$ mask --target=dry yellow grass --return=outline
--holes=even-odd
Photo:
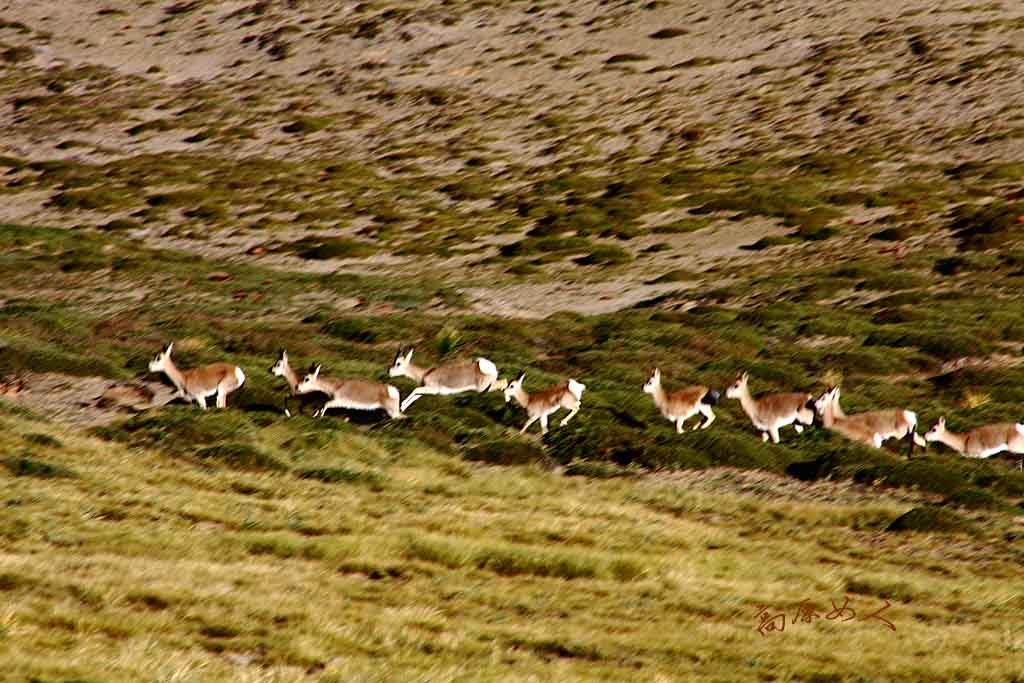
[[[70,470],[70,477],[10,476],[5,468],[1,565],[0,655],[7,680],[158,681],[351,681],[802,680],[1011,681],[1019,674],[1020,616],[1024,601],[1018,566],[998,538],[1012,521],[996,513],[978,517],[979,535],[886,534],[883,527],[910,506],[905,500],[882,495],[872,505],[850,500],[807,502],[774,492],[767,476],[764,495],[686,488],[683,476],[597,481],[563,477],[536,467],[493,468],[466,464],[428,451],[376,448],[358,434],[344,436],[332,457],[346,466],[379,473],[377,483],[324,484],[283,474],[256,474],[196,467],[146,451],[127,449],[21,417],[1,417],[3,451]],[[859,618],[891,601],[885,614],[897,631],[871,620],[791,622],[795,608],[806,598],[824,615],[848,597]],[[762,605],[788,613],[785,632],[759,634],[757,615]],[[27,433],[46,433],[60,443],[46,442]]]

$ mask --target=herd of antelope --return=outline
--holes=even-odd
[[[383,410],[393,419],[403,418],[410,405],[424,395],[447,395],[468,392],[503,391],[506,403],[515,400],[528,414],[520,434],[539,420],[541,433],[547,433],[549,416],[564,407],[568,412],[559,424],[564,427],[579,411],[585,385],[571,378],[543,390],[528,393],[524,388],[525,371],[511,381],[499,379],[498,367],[487,358],[429,367],[413,364],[413,349],[399,349],[388,372],[391,377],[407,377],[418,384],[402,401],[397,387],[366,379],[332,379],[321,376],[321,365],[315,363],[301,379],[292,367],[284,350],[269,372],[286,380],[290,391],[283,410],[289,417],[288,399],[319,404],[313,416],[323,416],[328,409]],[[942,443],[966,457],[986,458],[1004,451],[1019,454],[1024,453],[1024,423],[991,424],[963,433],[948,431],[943,416],[922,438],[917,432],[917,417],[914,411],[896,408],[847,415],[840,406],[840,388],[833,387],[816,399],[810,393],[772,393],[753,397],[748,387],[748,373],[741,373],[725,392],[725,397],[737,400],[764,441],[780,442],[780,428],[791,425],[798,434],[818,416],[823,426],[853,440],[879,449],[888,438],[908,439],[910,451],[933,441]],[[241,368],[224,362],[180,370],[171,359],[173,343],[164,348],[149,365],[150,372],[164,372],[178,390],[176,395],[205,409],[207,398],[215,396],[217,408],[225,408],[228,395],[242,386],[246,378]],[[701,416],[694,429],[707,429],[716,418],[712,409],[722,394],[706,386],[691,386],[670,392],[664,388],[660,371],[655,368],[642,390],[651,396],[662,415],[674,424],[678,433],[684,432],[683,422],[696,415]]]

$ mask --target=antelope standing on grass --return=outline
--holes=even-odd
[[[975,458],[987,458],[1004,451],[1019,454],[1024,453],[1024,423],[1005,423],[983,426],[965,433],[952,432],[946,429],[945,417],[940,417],[938,421],[925,435],[926,442],[937,441],[946,445],[963,455]]]
[[[174,344],[172,342],[149,363],[150,372],[164,372],[176,387],[178,396],[190,401],[194,401],[205,411],[207,398],[216,395],[216,407],[225,409],[227,396],[242,386],[246,378],[241,368],[232,364],[220,362],[185,370],[179,369],[171,359]]]
[[[374,410],[380,408],[384,409],[392,419],[404,418],[400,405],[400,393],[396,387],[377,382],[359,379],[346,379],[336,380],[320,377],[321,365],[316,364],[313,370],[305,376],[297,386],[297,391],[302,394],[318,391],[327,395],[328,399],[314,415],[322,417],[328,409],[337,407],[360,410]]]
[[[917,416],[913,411],[902,409],[889,409],[846,415],[840,405],[840,387],[835,387],[818,398],[815,404],[816,411],[821,415],[824,426],[845,435],[849,438],[881,448],[883,442],[890,438],[908,438],[911,454],[915,445],[926,447],[926,441],[916,432]]]
[[[522,387],[526,372],[522,372],[516,379],[508,384],[504,391],[504,396],[506,403],[514,399],[527,411],[528,419],[520,431],[523,434],[535,421],[540,420],[542,434],[547,433],[548,416],[561,408],[567,408],[570,412],[559,422],[560,426],[565,426],[581,407],[581,397],[586,385],[572,379],[550,388],[532,393],[527,393]]]
[[[761,431],[762,440],[767,441],[770,436],[774,443],[780,443],[779,428],[792,424],[797,433],[801,433],[804,425],[813,425],[814,412],[810,405],[813,395],[804,393],[788,393],[763,395],[755,399],[750,393],[748,386],[748,373],[743,372],[726,391],[726,397],[739,400],[743,409],[757,429]]]
[[[664,417],[675,423],[677,433],[682,433],[684,421],[700,412],[704,419],[693,428],[706,429],[715,419],[715,415],[711,408],[719,399],[719,393],[703,386],[692,386],[679,390],[670,392],[666,391],[661,383],[661,375],[660,370],[656,368],[649,379],[643,387],[644,392],[652,395],[654,402]]]
[[[316,390],[305,393],[300,392],[298,388],[301,380],[289,363],[288,356],[286,350],[281,350],[279,359],[269,370],[271,374],[284,378],[288,385],[290,393],[284,400],[284,414],[289,417],[292,415],[288,406],[289,398],[295,398],[299,403],[299,411],[302,412],[302,406],[309,402],[323,403],[326,399],[324,393]],[[310,372],[314,369],[311,365]],[[320,412],[318,407],[316,412]]]
[[[447,395],[470,391],[485,392],[496,387],[498,371],[494,363],[484,358],[477,358],[472,361],[425,368],[412,363],[413,348],[406,351],[400,349],[396,355],[392,366],[389,370],[390,377],[407,376],[421,385],[413,390],[402,403],[401,410],[405,411],[415,401],[424,395]]]

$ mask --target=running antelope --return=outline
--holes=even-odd
[[[1024,453],[1024,423],[1005,423],[983,426],[965,433],[952,432],[946,429],[945,417],[940,417],[938,421],[924,437],[926,442],[937,441],[946,445],[963,455],[975,458],[986,458],[1004,451],[1019,454]]]
[[[279,359],[269,370],[271,374],[284,378],[288,385],[290,392],[284,401],[284,414],[290,417],[291,413],[288,405],[290,397],[296,399],[299,403],[300,414],[304,405],[311,402],[320,403],[326,401],[324,393],[316,390],[305,393],[299,392],[300,378],[290,365],[286,350],[281,350]],[[311,365],[310,372],[314,369]],[[320,412],[318,406],[316,412]]]
[[[889,409],[846,415],[840,405],[840,387],[835,387],[823,395],[815,404],[815,408],[822,417],[824,426],[839,432],[853,439],[881,448],[882,443],[889,438],[909,438],[909,452],[913,452],[914,444],[926,448],[927,442],[916,432],[917,416],[913,411],[902,409]]]
[[[815,410],[822,418],[823,426],[844,436],[851,440],[877,448],[881,447],[881,440],[876,437],[876,432],[860,421],[847,419],[845,414],[837,415],[837,404],[834,404],[836,387],[825,392],[820,398],[815,401]]]
[[[150,372],[164,372],[176,387],[178,396],[190,401],[195,401],[202,409],[206,409],[206,399],[216,394],[216,407],[225,408],[228,395],[242,386],[246,378],[242,370],[236,365],[220,362],[185,370],[179,369],[171,359],[174,344],[172,342],[149,363]]]
[[[661,375],[660,370],[656,368],[647,382],[642,388],[645,393],[651,394],[654,401],[664,417],[675,423],[677,433],[682,433],[684,421],[699,413],[705,418],[695,428],[706,429],[716,418],[711,408],[719,399],[719,393],[703,386],[691,386],[677,391],[667,392],[661,383]]]
[[[761,431],[762,440],[767,441],[770,435],[773,443],[780,443],[779,428],[792,424],[797,433],[803,432],[803,427],[800,423],[807,425],[813,424],[814,412],[810,406],[812,394],[798,393],[770,394],[761,396],[756,399],[751,396],[748,386],[748,374],[744,371],[726,391],[726,397],[738,399],[744,411],[749,417],[756,428]]]
[[[524,371],[503,390],[506,403],[514,399],[527,411],[528,419],[520,431],[524,433],[534,421],[540,420],[542,434],[547,433],[548,416],[562,407],[571,411],[559,422],[560,426],[565,426],[580,409],[582,394],[586,386],[572,379],[550,388],[532,393],[527,393],[522,386],[525,376]]]
[[[424,395],[445,395],[472,391],[485,392],[496,386],[498,371],[494,363],[484,358],[477,358],[472,361],[425,368],[412,363],[413,348],[406,351],[400,349],[396,355],[392,366],[389,370],[390,377],[407,376],[421,385],[413,390],[402,403],[401,410],[405,411],[415,401]]]
[[[311,372],[306,375],[297,386],[297,391],[302,394],[318,391],[328,395],[328,401],[313,415],[322,417],[327,409],[336,407],[360,410],[373,410],[383,408],[393,420],[404,417],[400,405],[400,394],[396,387],[377,382],[358,379],[350,379],[334,380],[320,377],[321,365],[316,364]]]

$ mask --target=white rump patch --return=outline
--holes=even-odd
[[[400,399],[400,394],[398,389],[391,385],[387,385],[387,392],[390,397],[397,400]]]
[[[239,387],[244,383],[246,378],[244,373],[241,368],[236,366],[234,371]]]
[[[568,388],[571,393],[575,396],[577,400],[581,400],[581,396],[585,388],[585,385],[574,380],[570,379],[568,383]]]
[[[480,370],[485,375],[497,377],[498,373],[498,370],[495,364],[489,360],[484,358],[477,358],[477,363]]]

